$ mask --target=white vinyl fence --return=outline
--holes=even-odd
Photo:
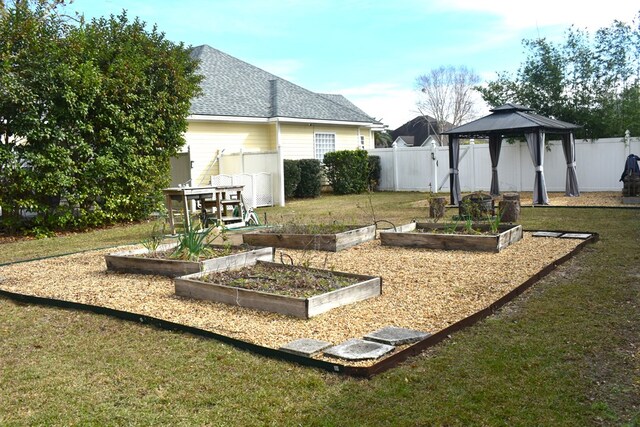
[[[418,191],[449,192],[449,147],[435,147],[368,149],[368,154],[380,156],[382,169],[379,189],[385,191]],[[640,155],[640,138],[607,138],[594,141],[576,141],[576,169],[580,191],[588,192],[599,191],[616,191],[622,189],[622,184],[619,180],[627,157],[631,153]],[[533,191],[535,170],[527,146],[525,142],[510,144],[503,140],[498,167],[500,191]],[[489,191],[491,183],[491,165],[488,144],[461,145],[459,171],[461,191]],[[551,141],[544,153],[544,174],[548,191],[565,191],[566,167],[561,141]]]
[[[278,202],[280,180],[279,157],[277,152],[241,152],[222,154],[219,160],[219,168],[220,174],[211,177],[211,184],[216,186],[235,185],[244,185],[243,196],[245,202],[249,207],[272,206]]]

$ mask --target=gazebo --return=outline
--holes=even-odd
[[[549,202],[543,171],[545,134],[560,135],[567,166],[565,195],[570,196],[579,196],[579,192],[576,174],[574,130],[581,126],[534,114],[530,108],[514,104],[506,104],[490,110],[491,114],[442,133],[449,135],[450,196],[451,205],[458,205],[461,199],[460,184],[458,171],[460,146],[460,138],[488,138],[492,172],[490,195],[500,195],[497,170],[502,142],[504,137],[525,136],[535,169],[533,200],[534,204],[545,205]]]

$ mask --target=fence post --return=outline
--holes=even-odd
[[[431,148],[431,154],[430,152],[431,160],[431,175],[430,180],[431,178],[430,188],[433,193],[438,193],[438,170],[437,149],[437,145],[434,139],[430,142]]]
[[[630,131],[626,129],[624,138],[624,142],[626,149],[626,153],[627,157],[631,154],[630,137]]]
[[[394,191],[398,191],[398,167],[397,162],[398,164],[397,153],[397,144],[394,144],[392,153],[393,153],[393,187]]]

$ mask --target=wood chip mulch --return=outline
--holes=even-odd
[[[89,252],[6,266],[0,269],[0,288],[13,292],[107,307],[159,318],[208,330],[267,347],[276,348],[299,338],[313,338],[338,344],[390,325],[434,333],[484,308],[525,281],[551,263],[574,249],[582,241],[573,239],[537,238],[526,232],[522,240],[497,253],[410,249],[381,246],[379,239],[336,253],[288,250],[284,251],[300,264],[365,275],[380,275],[383,279],[382,296],[338,308],[308,320],[300,319],[212,302],[193,300],[175,296],[172,280],[165,277],[115,273],[106,270],[104,255],[124,248]],[[344,363],[356,366],[367,366],[377,361]],[[276,260],[281,259],[277,250]]]

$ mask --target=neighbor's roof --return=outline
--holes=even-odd
[[[415,138],[411,144],[413,146],[421,146],[432,135],[436,135],[442,133],[436,120],[436,119],[427,115],[419,115],[391,132],[392,138],[396,139],[400,137],[404,138],[404,136],[410,135]],[[445,128],[450,128],[451,124],[445,124]]]
[[[492,113],[479,119],[446,131],[444,134],[465,135],[471,136],[486,135],[492,133],[515,134],[539,129],[544,131],[564,133],[581,127],[578,125],[558,120],[532,113],[530,108],[515,104],[507,104],[490,110]]]
[[[202,94],[192,100],[190,114],[195,115],[263,118],[282,117],[303,119],[354,122],[381,124],[340,95],[314,93],[218,50],[206,45],[193,48],[191,56],[200,61],[198,73],[205,77],[201,83]]]

